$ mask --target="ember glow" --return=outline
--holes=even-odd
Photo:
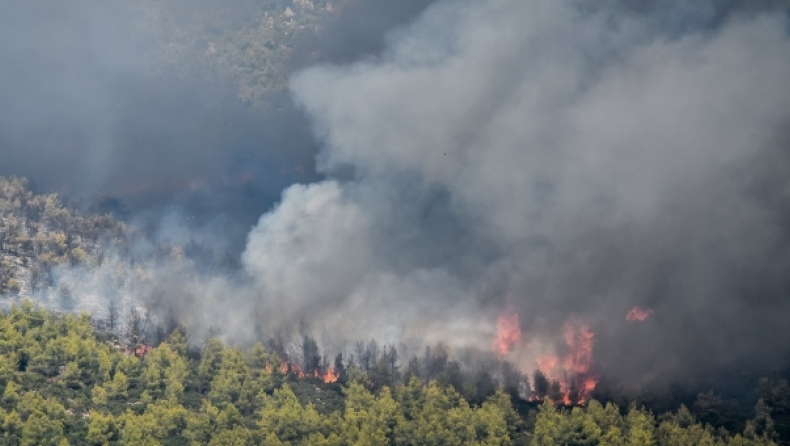
[[[497,319],[497,337],[493,343],[494,350],[501,356],[506,356],[511,352],[513,347],[521,338],[521,331],[519,323],[518,313],[511,307],[500,314]]]
[[[630,322],[641,322],[646,320],[653,312],[651,308],[643,309],[638,306],[634,306],[626,315],[626,320]]]

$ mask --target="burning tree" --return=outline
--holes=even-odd
[[[506,356],[510,353],[514,346],[521,339],[521,331],[519,323],[518,314],[512,306],[508,306],[510,307],[498,316],[497,321],[497,336],[493,343],[494,350],[501,356]]]

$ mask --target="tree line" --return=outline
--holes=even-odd
[[[376,381],[376,368],[393,360],[393,349],[385,348],[368,359],[356,358],[353,364],[343,361],[345,380],[325,384],[320,378],[298,378],[282,367],[283,357],[259,343],[249,348],[227,345],[212,337],[200,349],[190,348],[182,329],[173,330],[162,343],[139,356],[106,338],[88,314],[58,314],[25,301],[0,315],[0,444],[15,445],[259,445],[303,444],[308,445],[454,445],[458,444],[503,445],[596,444],[637,445],[709,444],[714,445],[775,445],[766,419],[756,418],[739,434],[700,423],[688,409],[657,416],[643,408],[590,402],[583,407],[561,407],[550,402],[522,404],[500,384],[483,401],[470,401],[450,383],[406,374],[393,385],[391,361],[385,382]],[[303,366],[316,366],[317,355],[303,357]],[[309,341],[302,346],[316,353]]]

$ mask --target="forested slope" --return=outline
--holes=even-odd
[[[127,233],[127,225],[116,221],[108,214],[84,214],[72,206],[66,206],[57,194],[36,194],[31,191],[25,178],[0,176],[0,294],[30,294],[51,284],[50,273],[53,267],[60,265],[101,264],[107,248],[121,245]]]
[[[200,352],[190,350],[181,329],[173,332],[165,342],[154,348],[142,345],[121,347],[114,336],[95,332],[90,315],[54,314],[27,302],[0,315],[0,385],[4,388],[0,402],[0,442],[10,445],[61,445],[70,444],[175,445],[202,444],[221,445],[286,444],[335,445],[416,444],[435,445],[468,444],[495,445],[520,444],[596,444],[627,445],[729,444],[734,445],[771,444],[764,419],[751,420],[742,436],[700,425],[686,408],[659,417],[634,406],[627,409],[590,401],[585,407],[559,408],[550,402],[529,404],[516,411],[509,395],[500,389],[481,404],[471,405],[451,386],[432,381],[425,383],[416,377],[392,389],[388,386],[373,386],[365,372],[353,367],[331,384],[318,377],[299,377],[291,366],[259,344],[249,349],[226,346],[214,338],[207,341]]]

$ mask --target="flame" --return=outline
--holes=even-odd
[[[597,385],[599,381],[597,378],[591,377],[589,377],[584,380],[583,390],[585,393],[585,395],[589,395],[595,388]]]
[[[504,356],[508,355],[511,351],[514,345],[520,340],[521,336],[518,314],[513,307],[509,307],[505,311],[500,314],[497,319],[497,336],[492,345],[494,349],[499,355]]]
[[[552,373],[555,369],[559,362],[559,358],[556,356],[542,356],[535,359],[538,365],[538,369],[542,372],[548,377],[555,375],[556,374]]]
[[[641,322],[647,319],[653,312],[651,308],[643,309],[638,306],[634,306],[626,315],[626,320],[630,322]]]
[[[300,366],[296,364],[290,363],[286,361],[282,361],[280,367],[280,371],[283,375],[287,375],[290,371],[296,378],[300,379],[306,377]]]
[[[311,373],[305,373],[300,366],[286,361],[281,361],[279,370],[284,375],[291,373],[298,379],[310,378],[316,378],[320,379],[325,383],[335,383],[339,378],[339,373],[335,372],[332,366],[329,366],[323,373],[318,370],[315,370]],[[271,372],[271,367],[267,365],[267,371]]]
[[[338,378],[339,378],[339,374],[334,371],[333,367],[329,366],[327,369],[321,377],[324,383],[332,383],[337,382]]]
[[[564,327],[564,336],[570,351],[566,357],[564,363],[565,370],[573,373],[577,375],[589,373],[593,361],[592,348],[594,335],[587,325],[576,321],[572,318]]]
[[[563,394],[562,401],[565,405],[580,404],[585,402],[598,383],[598,379],[591,374],[593,359],[592,349],[594,340],[594,334],[588,325],[571,316],[563,328],[565,342],[568,348],[568,352],[560,361],[560,357],[553,355],[547,355],[536,357],[537,368],[551,381],[559,382]],[[576,394],[572,396],[574,390]]]

